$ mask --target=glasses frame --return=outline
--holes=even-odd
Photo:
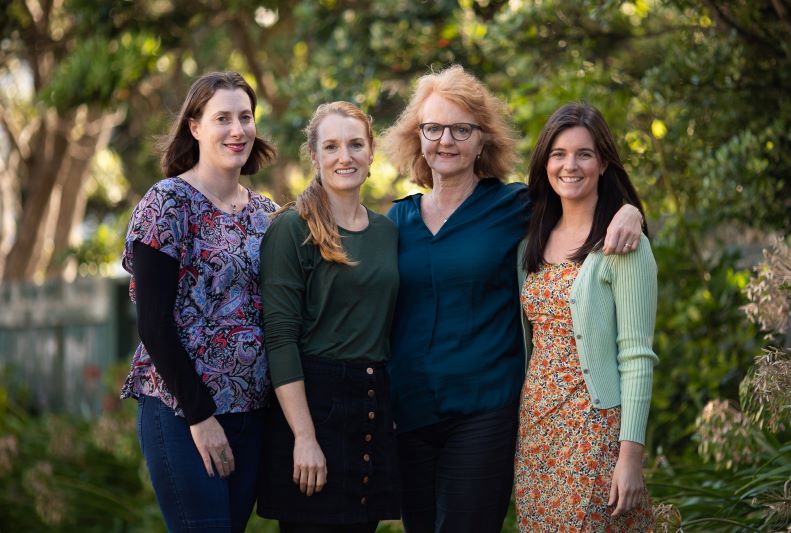
[[[464,141],[470,138],[475,129],[483,131],[482,130],[481,126],[471,123],[461,122],[450,124],[443,124],[431,122],[428,122],[419,124],[419,130],[426,140],[433,142],[440,140],[444,134],[445,129],[449,129],[450,134],[453,139],[458,142]],[[453,126],[466,126],[470,128],[470,135],[461,139],[458,138],[454,135]],[[433,139],[428,136],[424,130],[426,125],[433,125],[440,126],[442,129],[438,137]]]

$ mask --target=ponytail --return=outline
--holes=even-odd
[[[309,232],[303,244],[312,244],[318,246],[321,256],[325,261],[354,266],[358,262],[351,261],[342,246],[340,233],[334,219],[327,194],[322,185],[319,176],[316,176],[299,196],[295,202],[291,202],[283,206],[274,214],[273,218],[290,209],[294,208],[300,217],[306,222]]]

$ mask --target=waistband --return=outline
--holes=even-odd
[[[316,357],[302,355],[301,359],[304,372],[314,374],[330,375],[341,377],[359,375],[372,375],[370,376],[383,375],[386,373],[386,362],[378,362],[360,359],[348,360],[334,360]]]

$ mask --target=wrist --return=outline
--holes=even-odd
[[[644,448],[641,444],[631,441],[624,440],[620,442],[619,460],[631,461],[635,462],[642,463],[643,453]]]
[[[306,429],[300,430],[294,432],[295,441],[301,441],[301,442],[305,441],[316,440],[315,431],[311,429]]]

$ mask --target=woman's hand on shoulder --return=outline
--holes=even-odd
[[[212,416],[200,422],[190,426],[190,431],[194,442],[203,461],[205,469],[211,478],[214,474],[212,464],[221,477],[228,477],[235,469],[235,463],[233,454],[229,443],[222,427],[214,416]]]
[[[309,496],[321,491],[326,483],[327,477],[327,470],[325,457],[315,437],[316,436],[297,436],[295,440],[293,456],[294,467],[293,472],[293,482],[298,485],[301,492]]]
[[[603,247],[603,251],[604,255],[617,254],[625,254],[635,251],[639,245],[642,228],[643,217],[637,208],[630,203],[621,207],[614,216],[608,227]]]
[[[643,445],[625,440],[620,443],[621,447],[612,478],[608,506],[616,506],[611,516],[616,517],[624,514],[637,506],[645,493],[645,485],[642,473],[642,465]]]

